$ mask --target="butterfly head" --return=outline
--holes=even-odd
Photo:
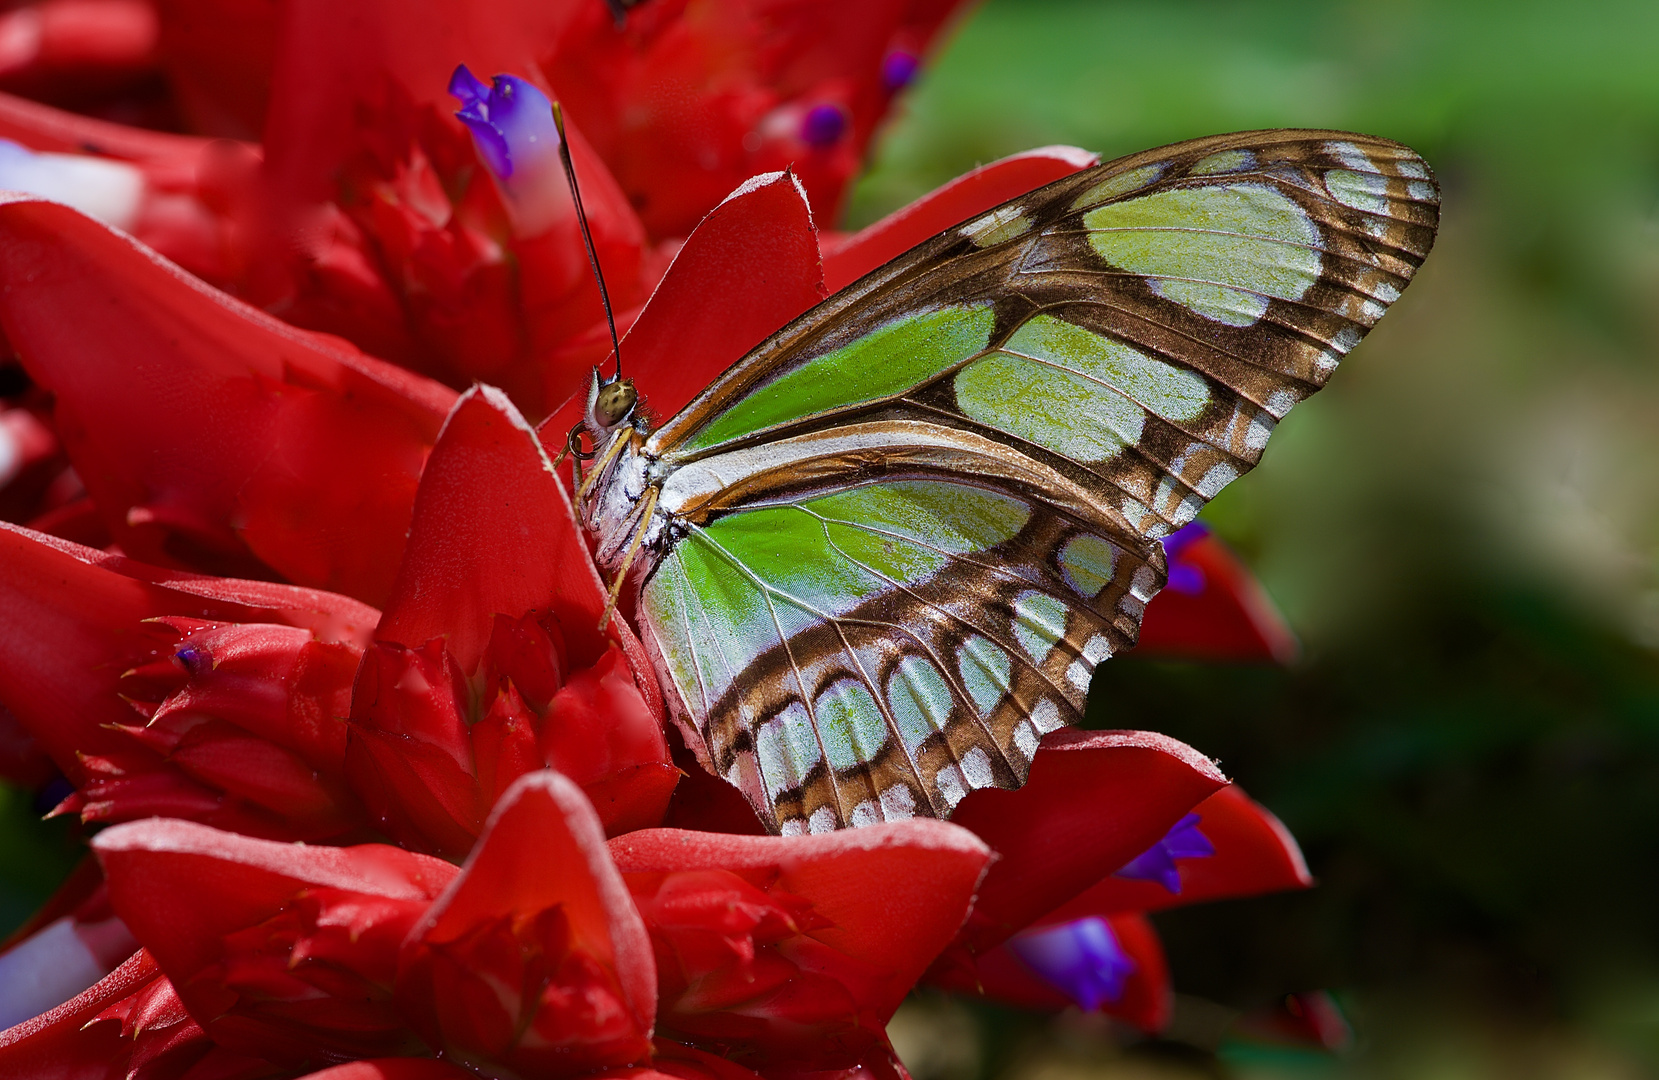
[[[635,420],[639,402],[638,393],[631,378],[614,377],[606,382],[595,368],[588,398],[587,419],[597,443],[621,426]]]

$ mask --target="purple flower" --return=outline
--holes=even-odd
[[[806,113],[802,121],[800,134],[803,142],[816,149],[825,149],[837,143],[845,133],[847,126],[846,113],[837,105],[825,103],[814,106]]]
[[[530,159],[557,152],[559,138],[552,115],[550,99],[531,83],[512,75],[496,75],[487,86],[463,64],[455,69],[448,88],[449,93],[462,101],[463,106],[456,114],[470,129],[479,152],[498,179],[507,180]]]
[[[1208,527],[1201,522],[1193,521],[1162,540],[1169,562],[1169,571],[1167,587],[1180,594],[1195,595],[1203,591],[1205,584],[1205,578],[1202,569],[1180,560],[1180,555],[1186,547],[1210,534]]]
[[[1175,863],[1176,859],[1214,856],[1215,848],[1197,827],[1201,817],[1196,814],[1188,814],[1172,827],[1160,841],[1115,872],[1114,876],[1126,879],[1158,882],[1171,894],[1179,895],[1181,888],[1179,869]]]
[[[1116,1003],[1121,999],[1126,982],[1136,969],[1106,922],[1098,917],[1088,917],[1071,922],[1022,933],[1009,940],[1010,949],[1035,974],[1065,994],[1084,1010],[1093,1011],[1103,1003]]]
[[[890,93],[895,93],[909,84],[914,78],[920,68],[920,60],[914,53],[901,49],[895,49],[884,57],[881,67],[881,78],[884,88]]]
[[[475,147],[505,197],[517,236],[538,235],[569,210],[569,199],[559,160],[560,139],[549,97],[531,83],[514,75],[498,74],[486,85],[464,65],[459,65],[453,74],[447,90],[463,104],[455,115],[469,128]]]

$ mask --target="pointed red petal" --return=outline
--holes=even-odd
[[[0,204],[0,324],[35,380],[56,395],[56,419],[72,459],[122,549],[152,562],[262,569],[376,602],[389,591],[421,466],[453,396],[447,389],[358,353],[345,344],[291,328],[211,290],[124,236],[61,206],[24,198]]]
[[[260,924],[307,888],[329,888],[409,901],[430,901],[457,875],[457,868],[444,861],[380,844],[342,848],[258,840],[184,821],[154,819],[113,826],[92,840],[108,879],[112,906],[183,990],[187,1004],[194,1000],[190,982],[197,973],[222,959],[224,936]]]
[[[833,293],[940,232],[1033,189],[1098,163],[1098,156],[1075,147],[1053,146],[1028,151],[984,165],[954,180],[832,246],[825,244],[824,277],[826,287]]]
[[[1192,809],[1200,818],[1197,828],[1216,850],[1212,856],[1180,859],[1181,892],[1171,894],[1160,883],[1109,876],[1036,922],[1045,925],[1093,915],[1135,910],[1150,911],[1214,900],[1310,887],[1314,882],[1294,838],[1271,812],[1249,798],[1235,785],[1218,791]]]
[[[608,644],[597,629],[606,596],[575,523],[569,500],[531,428],[501,391],[481,386],[464,393],[447,420],[419,485],[406,555],[376,637],[414,647],[447,635],[447,648],[465,674],[474,672],[489,640],[496,613],[518,618],[533,609],[553,612],[576,665],[592,664]]]
[[[57,1080],[108,1080],[114,1068],[124,1063],[130,1048],[119,1023],[94,1023],[102,1012],[161,977],[160,967],[148,953],[140,951],[82,994],[41,1015],[0,1032],[0,1075]]]
[[[252,622],[258,615],[248,608],[185,596],[90,563],[104,555],[0,522],[0,699],[71,779],[81,783],[89,778],[80,756],[124,752],[130,743],[107,726],[132,723],[136,715],[117,695],[122,672],[170,651],[141,632],[144,620],[164,614],[189,614],[209,619]]]
[[[740,836],[669,829],[644,830],[613,839],[610,846],[624,875],[641,881],[679,872],[722,870],[765,883],[767,890],[810,902],[812,912],[828,923],[805,930],[806,935],[868,969],[871,981],[849,987],[859,1005],[885,1022],[925,967],[955,933],[992,852],[969,832],[943,822],[921,819],[810,836]]]
[[[1196,592],[1187,592],[1171,585],[1159,592],[1147,606],[1134,655],[1138,657],[1213,662],[1293,663],[1301,648],[1287,621],[1248,568],[1217,536],[1207,534],[1186,544],[1171,558],[1172,572],[1177,561],[1190,567],[1199,584]]]
[[[1027,784],[1015,791],[984,789],[971,793],[956,809],[951,821],[975,832],[1001,856],[988,874],[958,944],[973,954],[1001,941],[1145,851],[1197,803],[1227,783],[1213,762],[1181,742],[1155,733],[1062,730],[1046,736],[1034,760]]]
[[[815,229],[803,188],[789,173],[773,173],[748,181],[698,223],[621,344],[624,372],[634,379],[648,408],[661,420],[673,415],[719,374],[777,329],[825,297]],[[559,441],[578,419],[585,398],[580,393],[543,426],[549,440]]]
[[[597,817],[578,787],[561,775],[545,770],[522,777],[502,796],[462,872],[410,933],[398,979],[399,1004],[430,1045],[472,1060],[491,1060],[521,1073],[562,1075],[588,1068],[628,1064],[646,1057],[656,1001],[655,966],[645,928],[607,849]]]

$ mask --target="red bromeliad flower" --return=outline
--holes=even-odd
[[[338,5],[317,0],[256,4],[171,0],[154,10],[135,0],[49,0],[5,16],[14,23],[56,27],[105,25],[103,47],[53,45],[97,36],[51,29],[19,89],[35,86],[56,102],[84,100],[64,90],[124,86],[120,72],[164,73],[182,116],[204,134],[264,140],[260,147],[126,130],[0,95],[0,136],[21,144],[0,152],[0,186],[50,193],[134,234],[191,271],[294,323],[343,335],[370,352],[461,387],[477,378],[501,386],[537,418],[575,392],[594,356],[600,309],[564,184],[526,186],[489,151],[477,152],[456,111],[456,64],[520,73],[519,86],[564,98],[572,121],[567,129],[593,233],[624,323],[648,296],[677,243],[725,194],[756,172],[793,166],[819,207],[835,211],[880,119],[962,0],[863,1],[833,13],[807,0],[656,0],[617,22],[598,0],[474,3],[457,0],[367,0],[343,20]],[[49,59],[85,56],[79,68]]]
[[[947,824],[921,821],[819,837],[767,838],[737,791],[703,772],[665,731],[656,679],[625,619],[597,630],[606,597],[545,448],[512,399],[486,386],[462,393],[235,301],[73,208],[16,196],[0,204],[0,325],[37,388],[10,430],[21,477],[67,458],[86,490],[29,529],[0,525],[0,728],[9,775],[38,783],[54,766],[72,785],[56,811],[110,827],[95,842],[106,876],[79,875],[31,937],[0,957],[0,1003],[39,1016],[0,1035],[0,1072],[64,1061],[63,1076],[291,1076],[347,1058],[382,1059],[318,1073],[339,1080],[456,1075],[451,1065],[388,1057],[435,1054],[486,1072],[744,1077],[892,1065],[882,1026],[917,978],[1039,1006],[1104,1007],[1152,1029],[1167,1015],[1168,979],[1144,910],[1308,883],[1293,841],[1191,748],[1149,732],[1053,732],[1020,791],[975,791]],[[245,255],[304,218],[309,273],[286,278],[283,313],[345,329],[407,364],[454,378],[489,370],[533,407],[557,405],[598,338],[572,313],[593,302],[562,195],[550,196],[503,97],[540,93],[523,80],[430,82],[440,51],[463,39],[468,62],[520,52],[542,32],[576,50],[519,70],[583,83],[597,156],[571,136],[607,273],[620,271],[625,330],[631,373],[666,415],[771,332],[827,294],[937,231],[1094,160],[1064,147],[988,165],[862,232],[821,246],[802,179],[832,207],[860,143],[950,5],[918,5],[864,20],[858,40],[742,31],[744,6],[665,2],[683,21],[654,16],[619,31],[589,10],[441,7],[461,37],[421,40],[364,16],[376,78],[344,79],[328,44],[301,79],[294,48],[239,74],[238,108],[252,108],[262,69],[291,91],[266,120],[265,166],[248,150],[128,132],[18,106],[0,107],[0,130],[32,130],[56,153],[91,129],[141,174],[135,222],[167,205]],[[1147,648],[1232,659],[1282,659],[1294,643],[1252,580],[1215,540],[1171,541],[1172,590],[1149,608]],[[676,155],[724,147],[682,188],[639,164],[652,139]],[[224,180],[222,214],[201,185],[165,204],[158,178],[183,160]],[[697,227],[637,276],[619,243],[650,264],[630,199],[657,229]],[[661,97],[693,74],[722,88],[682,116]],[[813,167],[736,182],[798,145],[820,152]],[[285,34],[327,18],[323,5],[292,3]],[[456,343],[512,341],[485,366]],[[55,967],[60,977],[28,985],[2,976]],[[555,445],[572,421],[560,412],[542,427]],[[173,39],[170,66],[206,47]],[[375,294],[395,317],[372,329]]]

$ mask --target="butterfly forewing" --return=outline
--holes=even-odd
[[[932,239],[798,318],[733,367],[646,443],[668,470],[662,494],[675,539],[643,582],[641,619],[709,765],[740,787],[778,830],[816,830],[921,814],[943,816],[973,787],[1021,784],[1039,736],[1079,717],[1094,663],[1134,642],[1143,605],[1164,581],[1160,538],[1186,522],[1224,485],[1255,465],[1278,418],[1319,387],[1404,287],[1433,242],[1438,194],[1421,158],[1393,142],[1341,133],[1282,131],[1215,137],[1143,153],[1060,180]]]

